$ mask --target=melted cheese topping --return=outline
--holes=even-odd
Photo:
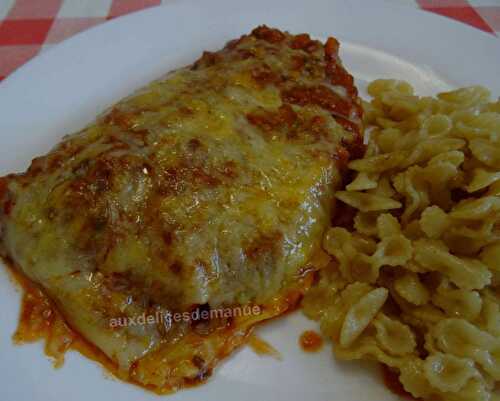
[[[0,180],[0,199],[4,205],[0,218],[2,248],[7,256],[52,299],[71,327],[104,353],[127,378],[162,392],[205,378],[215,362],[243,341],[253,323],[280,314],[289,307],[288,294],[301,291],[300,274],[319,248],[323,231],[329,224],[333,190],[340,180],[339,169],[361,149],[360,109],[352,79],[338,62],[338,43],[332,38],[324,46],[305,35],[294,36],[262,26],[216,53],[206,53],[193,65],[173,72],[115,105],[92,125],[68,137],[49,154],[35,160],[26,173]],[[167,328],[158,323],[111,328],[110,320],[170,311],[189,311],[201,307],[210,309],[248,304],[265,306],[262,314],[253,318],[211,321],[202,331],[184,321]]]

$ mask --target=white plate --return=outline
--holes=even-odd
[[[491,36],[456,22],[419,11],[412,7],[378,1],[287,0],[283,1],[257,0],[242,2],[231,0],[192,1],[178,0],[163,7],[150,9],[108,22],[76,36],[31,61],[0,84],[0,174],[24,170],[32,157],[47,152],[64,134],[81,128],[106,107],[138,87],[174,68],[190,63],[205,49],[217,50],[228,40],[247,32],[256,25],[264,23],[294,32],[308,32],[319,38],[335,35],[342,41],[342,57],[361,85],[376,77],[396,77],[406,79],[415,85],[419,93],[430,94],[460,85],[480,84],[488,86],[497,97],[500,93],[500,42]],[[358,363],[341,363],[333,360],[328,346],[319,354],[304,354],[298,347],[297,340],[302,330],[315,325],[296,313],[263,327],[259,332],[284,355],[283,362],[259,357],[244,348],[221,365],[206,385],[177,393],[168,400],[195,400],[214,401],[245,400],[374,401],[398,399],[385,389],[376,367]],[[44,355],[41,344],[14,347],[11,340],[18,319],[19,297],[4,270],[0,268],[0,349],[2,368],[0,379],[0,400],[11,401],[109,400],[156,400],[157,397],[131,385],[107,378],[99,366],[74,352],[69,353],[64,367],[56,372]]]

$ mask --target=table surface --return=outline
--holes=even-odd
[[[0,0],[0,81],[40,52],[79,32],[117,17],[146,8],[168,3],[172,0]],[[455,19],[496,36],[500,36],[500,0],[389,0],[394,3],[404,4],[409,7],[419,8]]]

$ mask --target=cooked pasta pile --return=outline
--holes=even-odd
[[[373,100],[365,105],[368,146],[365,158],[349,162],[354,179],[337,193],[340,226],[330,227],[324,238],[324,249],[333,257],[328,266],[321,271],[318,283],[304,298],[303,307],[309,317],[320,321],[322,331],[333,340],[335,356],[344,359],[375,359],[395,370],[404,388],[415,397],[431,400],[462,401],[499,400],[500,374],[500,101],[490,102],[489,91],[479,86],[439,94],[436,98],[415,96],[410,85],[402,81],[378,80],[371,83],[368,90]],[[351,223],[345,217],[350,211],[354,214]]]

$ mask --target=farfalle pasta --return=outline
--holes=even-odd
[[[320,272],[318,282],[304,297],[303,310],[309,317],[320,321],[322,330],[334,342],[334,354],[341,359],[375,359],[396,372],[405,390],[415,398],[446,401],[500,401],[500,101],[491,103],[489,92],[481,87],[464,88],[430,97],[417,97],[409,83],[393,80],[376,80],[367,89],[373,99],[364,105],[368,142],[365,157],[348,163],[353,176],[336,195],[342,212],[351,211],[353,221],[342,220],[342,228],[334,225],[325,233],[323,247],[332,259]]]

